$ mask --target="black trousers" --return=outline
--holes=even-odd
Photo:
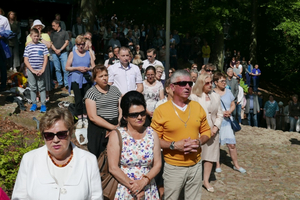
[[[87,83],[82,85],[82,88],[79,88],[79,84],[75,82],[72,82],[71,85],[71,89],[72,89],[74,93],[75,105],[75,111],[76,116],[85,115],[87,114],[86,108],[84,103],[83,100],[84,96],[86,92],[91,86],[91,85]]]
[[[106,133],[108,130],[95,124],[91,121],[88,118],[88,131],[87,129],[88,137],[88,142],[87,146],[89,151],[92,153],[98,158],[100,154],[104,151],[107,145],[108,141],[108,136],[106,139],[105,137]],[[118,123],[118,118],[108,119],[102,118],[104,119],[108,122],[114,125],[117,125]]]

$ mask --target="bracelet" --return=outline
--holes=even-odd
[[[148,179],[148,181],[147,186],[149,184],[151,180],[150,179],[148,176],[144,175],[142,176],[147,179]]]
[[[201,149],[201,144],[202,144],[200,139],[199,138],[197,139],[199,142],[199,146]]]

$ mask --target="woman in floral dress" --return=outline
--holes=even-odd
[[[117,152],[120,152],[120,148],[118,138],[118,133],[115,131],[110,132],[109,136],[109,140],[107,148],[109,167],[112,174],[119,182],[116,194],[114,200],[120,199],[124,200],[131,199],[159,199],[158,193],[154,178],[159,173],[161,166],[161,158],[160,145],[158,137],[151,127],[145,127],[144,125],[146,117],[146,105],[145,100],[142,94],[136,91],[130,91],[123,96],[121,102],[122,115],[121,126],[118,130],[120,131],[122,138],[122,151],[121,155]]]

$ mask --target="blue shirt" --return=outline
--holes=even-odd
[[[261,73],[260,69],[253,68],[252,73],[255,74],[260,74]],[[257,79],[258,78],[260,77],[258,76],[253,76],[253,78]]]

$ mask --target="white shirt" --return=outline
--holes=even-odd
[[[120,64],[122,63],[115,63],[108,68],[108,72],[109,76],[108,82],[111,83],[119,89],[122,94],[123,95],[129,91],[136,90],[137,88],[137,84],[139,83],[143,83],[142,77],[141,74],[139,67],[135,65],[130,63],[127,68],[125,68]]]
[[[238,101],[241,105],[242,98],[243,100],[244,92],[243,88],[239,85],[238,87],[239,89],[237,99],[237,103]]]
[[[109,67],[108,66],[109,59],[107,59],[108,60],[105,60],[104,65],[105,67]]]
[[[4,31],[5,30],[11,30],[8,19],[5,17],[1,15],[0,16],[0,32]]]
[[[143,61],[143,65],[142,68],[146,70],[147,67],[151,65],[155,67],[157,65],[163,66],[162,62],[158,61],[159,60],[154,60],[154,62],[153,63],[149,63],[151,62],[147,59]],[[163,73],[161,79],[164,80],[165,80],[165,73],[163,70]]]

